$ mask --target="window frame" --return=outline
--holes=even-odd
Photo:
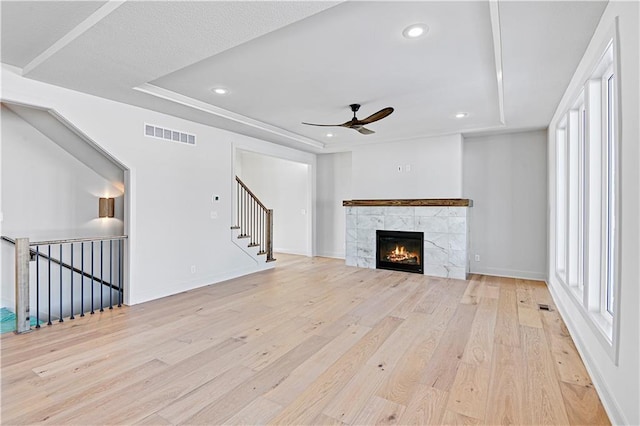
[[[611,37],[602,46],[602,54],[594,63],[583,84],[575,89],[573,99],[556,121],[555,133],[556,153],[555,187],[556,191],[555,220],[555,276],[567,293],[614,362],[618,363],[620,305],[620,129],[621,93],[618,74],[619,64],[616,31],[611,31]],[[574,141],[571,136],[572,126],[574,135]],[[577,219],[579,223],[569,223]]]

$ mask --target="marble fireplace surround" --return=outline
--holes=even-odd
[[[376,269],[376,230],[418,231],[424,233],[424,275],[461,279],[466,279],[469,271],[469,230],[471,199],[414,199],[410,200],[343,200],[346,211],[346,265]]]

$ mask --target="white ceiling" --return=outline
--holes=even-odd
[[[257,2],[231,1],[140,2],[20,2],[2,1],[2,62],[21,68],[27,77],[151,109],[312,152],[332,152],[350,149],[358,144],[385,143],[444,134],[526,130],[546,127],[591,37],[607,2],[589,1],[472,1],[468,2],[448,1]],[[364,136],[350,129],[304,126],[301,122],[336,124],[351,119],[350,103],[363,104],[357,116],[361,119],[389,105],[396,109],[392,115],[367,127],[377,133]],[[412,41],[402,37],[402,29],[416,22],[428,24],[428,34]],[[212,87],[228,87],[228,95],[213,95]],[[463,120],[453,117],[460,110],[469,113]]]

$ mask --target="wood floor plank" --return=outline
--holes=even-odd
[[[494,425],[501,424],[517,425],[522,424],[530,424],[523,415],[524,405],[524,392],[526,377],[524,373],[524,361],[522,352],[519,347],[495,344],[493,352],[491,375],[489,382],[489,394],[485,419],[485,423]]]
[[[519,321],[517,309],[517,302],[515,284],[507,279],[500,278],[500,288],[498,312],[496,321],[495,336],[494,342],[503,345],[518,347],[520,346],[519,325]]]
[[[568,331],[543,282],[476,275],[468,281],[345,266],[342,260],[277,254],[277,268],[137,305],[79,317],[22,335],[3,334],[0,338],[0,414],[3,424],[329,424],[554,424],[608,424],[607,416]],[[540,302],[550,304],[551,312],[534,310]]]
[[[464,351],[462,358],[463,362],[485,368],[490,370],[495,337],[495,329],[497,314],[498,303],[497,299],[481,297],[479,301],[475,318],[471,327],[470,336]]]
[[[233,367],[196,389],[173,401],[168,403],[165,407],[158,411],[158,415],[174,424],[184,423],[188,419],[193,416],[206,407],[212,402],[222,398],[229,390],[237,387],[256,374],[254,371],[244,366],[239,365]]]
[[[477,419],[463,415],[454,411],[446,410],[443,417],[442,425],[445,426],[453,425],[460,426],[468,426],[481,425],[484,423]]]
[[[459,304],[455,316],[453,317],[444,333],[448,337],[441,341],[427,365],[427,369],[424,375],[421,379],[421,382],[428,385],[445,391],[449,391],[454,381],[458,367],[468,341],[472,323],[477,309],[477,305]]]
[[[520,325],[529,327],[538,328],[542,329],[542,322],[539,311],[535,309],[520,305],[518,305],[518,320]]]
[[[530,281],[521,279],[515,279],[516,296],[517,300],[518,306],[523,306],[532,309],[536,309],[537,305],[535,301],[534,291],[532,286],[530,285]]]
[[[467,288],[466,288],[461,300],[460,303],[467,304],[477,304],[479,298],[478,294],[481,281],[481,275],[471,275]]]
[[[333,364],[316,380],[274,419],[272,419],[272,424],[307,424],[320,414],[329,402],[349,381],[357,372],[361,366],[384,342],[404,320],[393,317],[386,317],[381,321],[356,344]]]
[[[420,383],[428,364],[444,334],[446,327],[450,320],[450,316],[435,314],[427,314],[425,323],[421,325],[421,333],[410,345],[389,376],[376,392],[378,396],[396,403],[407,406],[412,399],[416,389],[420,387]],[[453,309],[445,311],[453,314]],[[416,315],[424,315],[416,311]]]
[[[289,405],[298,396],[330,366],[334,363],[346,352],[371,330],[371,328],[356,324],[352,324],[313,355],[298,367],[292,371],[290,375],[278,386],[268,391],[265,396],[283,406]]]
[[[430,279],[425,296],[416,304],[413,310],[415,312],[431,314],[446,296],[446,279],[439,278]]]
[[[403,356],[409,346],[424,334],[425,329],[426,329],[431,318],[426,314],[416,312],[408,314],[404,321],[370,358],[366,364],[389,371],[396,368],[400,358]]]
[[[186,420],[185,423],[194,425],[199,424],[221,424],[227,421],[247,405],[271,389],[277,386],[287,377],[288,373],[327,343],[327,339],[319,336],[311,336],[267,368],[259,372],[250,379],[232,389],[221,398],[211,403]]]
[[[263,397],[258,397],[251,402],[239,411],[224,423],[230,425],[264,425],[277,413],[283,408],[280,405]]]
[[[105,406],[110,407],[109,416],[105,417],[102,421],[109,424],[119,424],[141,420],[172,401],[179,398],[215,378],[219,373],[208,365],[211,359],[215,359],[239,346],[245,343],[233,339],[229,339],[193,356],[183,362],[180,369],[174,368],[169,368],[148,379],[132,383],[127,393],[111,394],[99,397],[86,406],[63,413],[58,421],[60,423],[68,423],[89,424],[95,417],[95,411],[99,411]],[[163,392],[145,392],[149,389],[161,389]]]
[[[388,372],[381,366],[364,365],[357,373],[326,406],[322,412],[327,415],[348,424],[352,424],[364,408],[384,379],[388,376]]]
[[[410,425],[441,425],[448,398],[448,393],[423,384],[418,384],[409,401],[404,412],[399,421],[399,424]]]
[[[374,395],[363,408],[358,417],[354,420],[353,424],[358,425],[395,425],[400,424],[399,419],[402,415],[405,409],[405,407]]]
[[[584,386],[593,386],[591,379],[573,342],[568,338],[559,338],[551,336],[549,341],[552,357],[555,364],[559,379],[564,382]]]
[[[486,413],[486,406],[488,395],[488,388],[490,373],[489,367],[479,367],[475,365],[467,364],[463,362],[459,366],[455,380],[449,392],[449,397],[447,407],[448,410],[482,421],[485,417]]]
[[[528,327],[521,327],[521,333],[523,342],[522,349],[524,356],[526,377],[525,384],[525,411],[533,424],[568,424],[569,421],[564,403],[557,403],[563,400],[559,384],[544,333],[541,329]]]
[[[63,386],[58,386],[52,390],[46,386],[42,387],[46,394],[36,405],[38,409],[32,409],[22,417],[11,419],[10,423],[19,424],[29,424],[43,422],[50,419],[54,421],[60,416],[65,416],[68,411],[81,409],[89,405],[98,397],[102,398],[122,392],[127,389],[129,381],[135,382],[146,379],[161,372],[168,366],[164,363],[155,359],[140,365],[135,366],[118,374],[103,375],[99,382],[92,380],[77,381],[72,377],[67,378]],[[8,401],[4,401],[3,393],[3,409],[8,408]],[[27,401],[17,401],[18,405],[26,406]]]
[[[581,425],[611,425],[609,419],[595,390],[592,386],[582,386],[561,382],[560,386],[568,417],[570,424]]]
[[[322,413],[316,417],[311,424],[315,425],[330,426],[342,426],[346,424],[344,423],[339,420],[333,418]]]
[[[135,425],[136,425],[145,426],[143,425],[152,426],[162,426],[166,425],[169,426],[174,424],[154,413],[148,416],[144,419],[139,422],[135,423]]]
[[[543,323],[544,327],[558,375],[561,381],[568,383],[584,386],[593,386],[591,379],[574,344],[566,327],[556,310],[542,313]]]

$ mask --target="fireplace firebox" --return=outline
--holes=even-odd
[[[376,230],[376,269],[386,269],[423,274],[424,254],[424,232],[390,231],[380,230]]]

